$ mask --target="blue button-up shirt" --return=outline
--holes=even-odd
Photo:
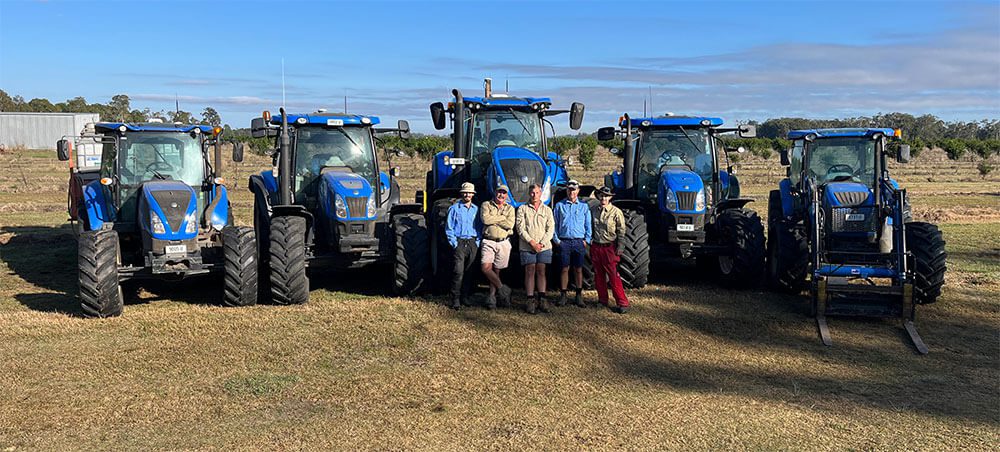
[[[466,239],[471,238],[476,240],[477,247],[480,243],[480,232],[482,228],[478,212],[478,207],[472,202],[468,207],[460,201],[452,205],[449,209],[446,224],[446,235],[449,243],[453,248],[458,246],[458,238]]]
[[[577,202],[570,202],[567,198],[556,204],[554,211],[555,231],[553,238],[553,243],[559,243],[561,239],[584,239],[587,244],[591,243],[592,235],[592,215],[588,204],[578,199]]]

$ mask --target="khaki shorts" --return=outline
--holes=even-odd
[[[502,269],[507,268],[509,260],[512,245],[509,239],[498,241],[483,239],[481,246],[481,264],[491,263],[497,269]]]

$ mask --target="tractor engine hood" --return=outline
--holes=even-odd
[[[667,169],[660,174],[660,181],[658,185],[658,202],[661,212],[702,213],[705,211],[706,194],[704,190],[704,183],[700,176],[691,171],[682,169]],[[697,208],[699,194],[700,194],[702,207]],[[676,208],[671,209],[668,204],[674,201]]]
[[[833,207],[848,207],[871,206],[874,202],[874,197],[871,191],[866,185],[855,182],[832,182],[825,185],[824,194],[824,204]]]
[[[319,192],[319,199],[324,211],[329,217],[344,220],[369,220],[375,217],[368,215],[368,207],[373,198],[374,192],[368,180],[358,174],[346,172],[331,171],[322,175]],[[346,210],[346,216],[342,213],[341,207]]]
[[[528,202],[529,196],[529,188],[533,183],[542,186],[542,202],[548,204],[551,198],[552,186],[552,175],[548,174],[546,161],[536,153],[524,148],[503,146],[495,148],[492,154],[492,164],[487,172],[487,182],[491,185],[489,194],[492,195],[496,186],[503,184],[509,186],[509,203],[516,208]]]
[[[182,181],[170,180],[144,182],[141,187],[141,192],[139,214],[139,223],[144,231],[149,234],[152,238],[160,240],[187,240],[195,237],[198,229],[197,220],[197,203],[195,190]]]

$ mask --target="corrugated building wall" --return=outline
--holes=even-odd
[[[67,135],[78,136],[86,124],[101,121],[98,113],[36,113],[14,112],[0,112],[0,145],[9,148],[22,145],[30,149],[54,149],[57,141]]]

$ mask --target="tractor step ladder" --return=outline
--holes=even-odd
[[[815,286],[814,303],[816,322],[821,341],[827,346],[833,346],[826,317],[830,315],[881,318],[899,317],[903,327],[919,354],[927,354],[929,350],[918,333],[914,324],[915,312],[912,295],[913,289],[912,283],[905,283],[901,286],[875,286],[840,283],[831,283],[829,277],[820,276]]]

